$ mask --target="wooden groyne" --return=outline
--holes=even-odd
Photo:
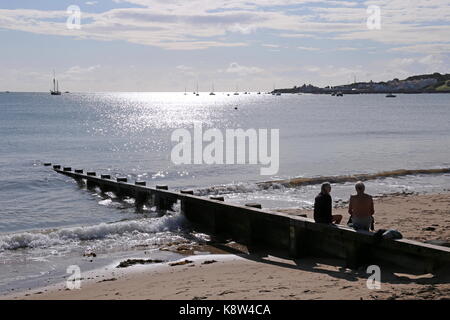
[[[382,265],[387,264],[426,273],[433,272],[450,267],[450,248],[427,244],[405,239],[398,240],[376,239],[372,233],[356,231],[348,227],[315,223],[312,219],[261,209],[260,204],[239,205],[225,202],[223,197],[214,197],[210,198],[195,196],[193,190],[183,190],[179,192],[170,191],[167,186],[148,187],[144,181],[129,182],[126,178],[118,178],[112,179],[110,175],[99,175],[95,172],[86,172],[80,169],[74,170],[70,167],[62,167],[58,165],[53,165],[55,171],[70,177],[81,183],[85,183],[88,189],[99,188],[104,192],[111,191],[120,196],[134,197],[137,208],[148,202],[156,206],[158,210],[170,210],[175,203],[180,203],[181,212],[187,219],[214,234],[225,234],[231,237],[236,241],[251,246],[257,246],[282,250],[295,258],[306,256],[318,256],[333,257],[345,259],[349,267],[355,267],[366,264]]]

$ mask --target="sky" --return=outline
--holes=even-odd
[[[0,0],[0,91],[49,91],[54,69],[62,90],[74,92],[115,91],[193,91],[198,82],[200,91],[210,91],[213,84],[216,91],[234,91],[237,85],[241,91],[266,91],[309,83],[320,86],[344,84],[359,81],[379,81],[425,73],[450,73],[450,0],[374,0],[366,1],[334,0],[246,0],[92,0],[88,1],[62,0]]]

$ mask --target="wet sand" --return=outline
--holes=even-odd
[[[450,299],[450,273],[442,274],[411,274],[404,270],[383,268],[381,278],[381,290],[369,290],[366,285],[368,275],[365,269],[352,270],[345,268],[343,260],[308,258],[294,260],[280,254],[246,254],[245,249],[234,246],[223,249],[213,245],[217,252],[228,254],[188,256],[178,264],[164,263],[143,266],[137,265],[122,269],[112,268],[105,271],[85,275],[80,290],[67,290],[63,284],[2,297],[9,299],[208,299],[374,299]],[[423,241],[428,240],[439,240],[443,242],[450,242],[450,193],[429,195],[396,195],[377,198],[375,204],[377,228],[396,228],[407,238]],[[341,213],[347,221],[345,204],[340,204],[334,213]],[[307,214],[311,217],[311,211],[297,210],[284,210],[294,214]]]

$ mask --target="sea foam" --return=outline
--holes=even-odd
[[[144,218],[133,220],[123,221],[112,223],[102,223],[95,225],[79,227],[64,228],[50,231],[22,232],[4,235],[0,235],[0,252],[7,250],[14,250],[24,248],[47,248],[52,246],[61,245],[83,241],[107,239],[117,239],[123,236],[138,237],[153,234],[160,232],[175,231],[181,230],[187,223],[184,217],[181,214],[177,213],[172,215],[167,215],[157,218]]]

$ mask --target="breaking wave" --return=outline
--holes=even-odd
[[[200,196],[215,195],[223,194],[244,193],[249,193],[261,190],[261,189],[257,184],[245,183],[236,183],[234,184],[220,185],[201,188],[195,190],[195,194]]]
[[[46,248],[54,246],[70,244],[75,244],[81,241],[99,240],[106,239],[118,239],[124,236],[130,236],[134,238],[141,238],[153,234],[161,232],[179,231],[185,226],[186,220],[180,213],[172,215],[167,215],[157,218],[144,218],[135,220],[123,221],[112,223],[101,223],[96,225],[58,229],[58,230],[30,232],[25,232],[2,235],[0,235],[0,252],[7,250],[13,250],[25,248]]]
[[[303,177],[281,180],[268,181],[257,183],[258,186],[264,189],[278,185],[286,187],[294,187],[304,185],[320,184],[325,182],[336,183],[342,183],[371,180],[394,177],[398,177],[412,175],[447,174],[445,173],[450,173],[450,168],[438,168],[436,169],[418,169],[410,170],[402,169],[390,171],[385,171],[372,174],[360,174],[336,176],[326,176],[307,178]]]
[[[314,185],[326,182],[341,184],[352,182],[374,180],[378,179],[402,177],[403,176],[425,175],[438,174],[446,174],[450,173],[450,168],[440,168],[436,169],[420,169],[410,170],[402,169],[390,171],[384,171],[372,174],[361,174],[334,176],[304,177],[300,177],[288,179],[267,181],[252,183],[239,183],[206,187],[195,190],[195,194],[201,196],[225,194],[244,193],[250,193],[265,190],[275,190],[287,188],[293,188],[301,186]]]

